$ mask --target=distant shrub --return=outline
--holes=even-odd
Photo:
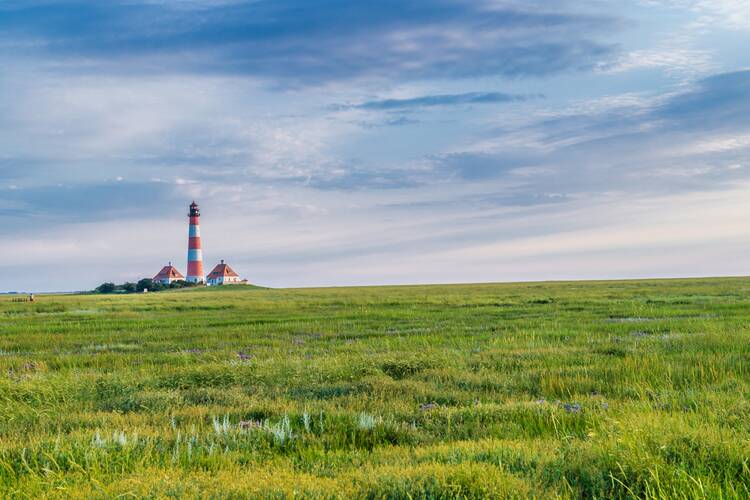
[[[128,282],[119,285],[109,282],[104,283],[97,287],[94,291],[98,293],[106,294],[119,293],[132,293],[141,292],[145,289],[154,290],[156,286],[159,289],[163,288],[162,285],[149,279],[142,279],[136,283]]]
[[[145,290],[154,291],[158,290],[157,286],[162,287],[160,283],[154,281],[148,278],[145,278],[138,281],[136,285],[136,292],[142,292]]]
[[[163,284],[150,278],[142,278],[137,283],[127,282],[119,285],[109,282],[103,283],[95,289],[95,292],[104,294],[121,293],[141,293],[147,290],[151,292],[169,289],[174,289],[189,288],[197,286],[197,283],[190,282],[183,280],[178,280],[168,285]]]
[[[96,292],[106,294],[113,293],[115,292],[117,288],[115,284],[110,282],[105,282],[98,286],[95,290]]]
[[[172,282],[168,287],[174,289],[195,287],[199,284],[193,282],[189,282],[184,280],[178,280],[174,282]]]

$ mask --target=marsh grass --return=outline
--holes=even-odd
[[[750,280],[744,279],[683,280],[274,290],[236,287],[126,296],[42,296],[33,305],[0,299],[0,488],[3,497],[104,497],[121,496],[384,498],[577,497],[600,498],[750,498]]]

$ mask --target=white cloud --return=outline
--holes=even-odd
[[[685,146],[682,150],[682,154],[687,155],[720,153],[743,150],[750,148],[750,134],[738,133],[739,134],[727,136],[721,136],[705,139],[700,139],[692,143]]]
[[[745,31],[750,30],[750,0],[640,0],[646,5],[669,6],[689,10],[699,16],[692,25],[697,28],[709,29],[724,28]]]
[[[634,70],[654,68],[662,69],[670,76],[689,79],[708,74],[716,69],[716,65],[713,61],[712,54],[709,50],[672,47],[665,47],[658,49],[646,49],[627,52],[623,54],[611,64],[604,66],[601,70],[606,73],[621,73]]]

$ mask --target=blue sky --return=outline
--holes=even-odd
[[[124,281],[154,275],[169,259],[185,272],[188,203],[194,198],[202,205],[206,267],[225,259],[253,282],[273,286],[462,282],[750,274],[750,201],[750,0],[624,0],[620,1],[388,0],[364,2],[345,0],[127,0],[98,1],[8,0],[0,3],[0,135],[0,290],[63,290],[92,288],[103,281]]]

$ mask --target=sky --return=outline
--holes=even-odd
[[[222,258],[251,282],[272,287],[740,275],[750,272],[750,0],[315,0],[2,0],[0,8],[0,291],[88,290],[105,281],[124,282],[155,275],[169,260],[186,273],[188,206],[193,199],[201,205],[204,264],[208,272]]]

